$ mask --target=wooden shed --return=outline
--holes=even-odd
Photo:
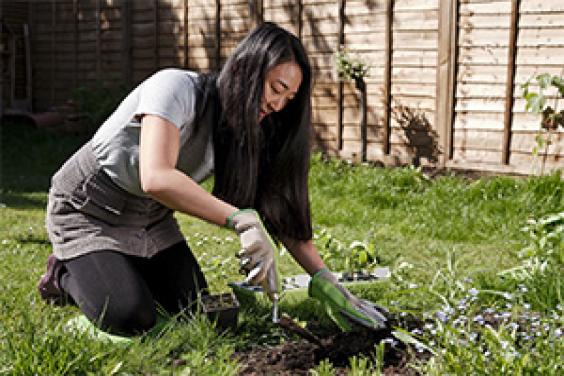
[[[329,154],[351,159],[359,159],[360,142],[358,94],[351,82],[339,82],[335,73],[334,54],[342,47],[371,65],[367,88],[368,160],[391,165],[411,163],[453,168],[524,174],[534,173],[543,159],[547,171],[564,168],[564,132],[562,128],[554,134],[546,155],[536,158],[531,155],[540,121],[538,116],[526,112],[520,85],[536,74],[545,73],[564,75],[564,3],[560,0],[178,0],[20,0],[3,2],[3,20],[18,9],[25,9],[26,23],[30,26],[34,109],[43,109],[66,102],[75,88],[100,82],[134,85],[162,67],[180,67],[201,71],[219,69],[236,43],[255,25],[263,20],[275,21],[300,37],[308,52],[316,74],[313,95],[315,136],[317,145]],[[561,109],[564,104],[551,97]]]

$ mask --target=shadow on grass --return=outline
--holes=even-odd
[[[37,197],[28,195],[24,192],[11,191],[7,192],[0,192],[0,203],[4,205],[9,208],[26,209],[30,209],[45,208],[47,204],[47,200],[46,195],[41,197]]]
[[[25,209],[44,208],[46,204],[46,195],[31,193],[47,193],[51,177],[64,162],[69,157],[82,145],[87,141],[90,135],[72,135],[56,133],[52,131],[37,128],[25,121],[16,118],[12,119],[4,119],[0,129],[1,140],[0,202],[9,207]]]

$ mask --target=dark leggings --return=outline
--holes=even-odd
[[[89,319],[105,330],[115,334],[131,335],[143,332],[154,326],[156,321],[157,307],[161,307],[170,314],[175,314],[188,309],[193,309],[193,305],[199,294],[206,294],[207,284],[199,266],[186,242],[181,242],[159,253],[150,259],[126,255],[118,252],[103,250],[90,253],[64,262],[67,272],[62,275],[61,286]]]

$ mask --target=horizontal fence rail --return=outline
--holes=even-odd
[[[499,172],[531,174],[542,159],[546,171],[564,168],[564,131],[556,132],[545,154],[533,159],[531,155],[540,121],[539,117],[526,112],[520,85],[539,73],[564,74],[564,3],[560,0],[502,0],[498,1],[466,0],[166,0],[22,0],[2,2],[2,23],[21,34],[22,23],[30,27],[32,88],[33,108],[42,110],[64,105],[77,87],[123,84],[131,88],[160,68],[179,67],[202,72],[219,69],[245,34],[263,20],[274,21],[299,36],[307,50],[314,70],[313,117],[316,145],[329,154],[358,161],[365,146],[368,160],[388,165],[408,164]],[[353,82],[340,81],[335,72],[334,53],[343,48],[370,66],[366,84],[366,146],[361,143],[359,93]],[[9,104],[7,80],[3,78],[3,108]],[[26,76],[20,67],[16,76]]]

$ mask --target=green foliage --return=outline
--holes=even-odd
[[[99,128],[118,106],[121,101],[127,94],[129,90],[124,84],[107,84],[97,80],[96,84],[89,86],[82,86],[74,90],[72,97],[77,104],[79,112],[90,131],[94,131]]]
[[[529,219],[527,225],[521,230],[528,234],[530,243],[522,252],[522,257],[527,259],[538,258],[540,263],[546,263],[560,265],[564,264],[564,211],[538,219]]]
[[[350,366],[350,370],[349,375],[354,376],[370,376],[374,375],[372,368],[373,368],[371,361],[368,358],[360,356],[354,356],[349,359]]]
[[[532,152],[533,156],[537,156],[541,150],[547,151],[551,143],[551,134],[559,128],[564,128],[564,110],[558,110],[558,100],[564,98],[564,78],[560,76],[545,73],[536,76],[535,80],[538,87],[538,91],[531,91],[530,88],[533,79],[530,79],[521,86],[526,103],[525,110],[541,115],[540,128],[535,137],[536,145]],[[547,97],[544,91],[552,88],[556,90],[553,106],[547,104]],[[544,158],[541,173],[542,175],[544,168]]]
[[[356,81],[363,81],[369,74],[370,67],[364,62],[360,58],[351,56],[349,52],[345,50],[341,50],[335,53],[335,62],[337,71],[339,78],[344,79]]]
[[[357,296],[375,301],[395,312],[410,310],[432,325],[421,334],[408,334],[437,353],[428,363],[416,365],[426,374],[561,374],[562,342],[562,300],[561,267],[540,268],[529,278],[522,279],[498,272],[522,265],[530,256],[557,265],[561,252],[561,214],[564,210],[564,185],[560,174],[525,178],[494,177],[471,180],[450,175],[431,180],[422,170],[414,168],[377,168],[366,165],[356,166],[315,155],[311,164],[310,185],[313,221],[317,225],[314,242],[320,249],[359,255],[366,251],[375,260],[392,268],[392,279],[352,290]],[[58,135],[17,124],[3,128],[2,193],[0,209],[0,252],[3,266],[0,270],[3,292],[0,296],[0,374],[192,374],[196,375],[235,374],[238,366],[231,354],[256,344],[274,345],[286,340],[282,331],[270,323],[270,306],[265,303],[251,303],[243,306],[237,333],[219,336],[202,316],[187,322],[175,322],[159,336],[137,338],[129,347],[109,344],[64,331],[64,324],[77,313],[76,307],[46,307],[36,292],[36,282],[44,270],[46,257],[51,251],[44,225],[46,199],[50,175],[86,140]],[[213,290],[226,291],[226,282],[241,280],[234,255],[240,246],[232,233],[185,215],[177,214],[180,225]],[[290,304],[288,295],[281,303],[284,311],[302,320],[319,319],[324,324],[322,311],[304,295]],[[383,349],[373,357],[351,360],[350,368],[358,372],[382,373]],[[281,262],[282,277],[304,272],[287,256]],[[331,376],[335,367],[328,362],[322,362],[311,373]],[[498,316],[500,322],[488,329],[479,317]],[[525,218],[535,218],[522,232]]]
[[[561,275],[564,265],[564,211],[537,219],[529,219],[526,226],[522,230],[528,237],[525,246],[519,254],[521,261],[519,265],[501,272],[500,275],[520,284],[525,291],[527,300],[532,304],[533,308],[545,312],[558,305],[564,303],[564,287],[561,280]]]
[[[88,139],[84,135],[76,136],[55,134],[44,129],[33,128],[28,124],[10,120],[4,120],[1,129],[2,137],[0,165],[0,188],[5,192],[10,190],[27,191],[47,191],[50,183],[50,178],[63,162],[65,157],[69,156]]]
[[[377,265],[377,251],[373,236],[368,236],[365,241],[353,241],[347,246],[330,234],[327,229],[322,228],[314,234],[317,244],[320,245],[319,250],[322,257],[331,270],[342,271],[350,273],[371,271],[372,268]]]
[[[410,296],[426,300],[431,306],[423,316],[427,321],[423,328],[413,330],[409,338],[403,338],[407,333],[395,337],[406,343],[412,343],[418,351],[427,351],[434,355],[429,362],[417,366],[422,373],[432,375],[455,374],[467,374],[469,369],[474,374],[539,374],[556,375],[562,373],[562,364],[558,361],[564,353],[564,346],[562,342],[562,316],[563,310],[561,278],[562,262],[555,249],[562,250],[562,214],[546,216],[538,220],[529,220],[525,231],[530,238],[520,254],[525,260],[519,268],[519,274],[516,269],[485,278],[479,275],[475,280],[465,277],[460,267],[460,259],[455,251],[447,253],[446,263],[438,269],[431,283]],[[538,260],[533,265],[527,261],[533,259]],[[404,270],[402,280],[407,279]]]
[[[334,376],[335,374],[335,370],[332,364],[327,359],[323,359],[314,370],[310,370],[310,375],[313,376]]]

